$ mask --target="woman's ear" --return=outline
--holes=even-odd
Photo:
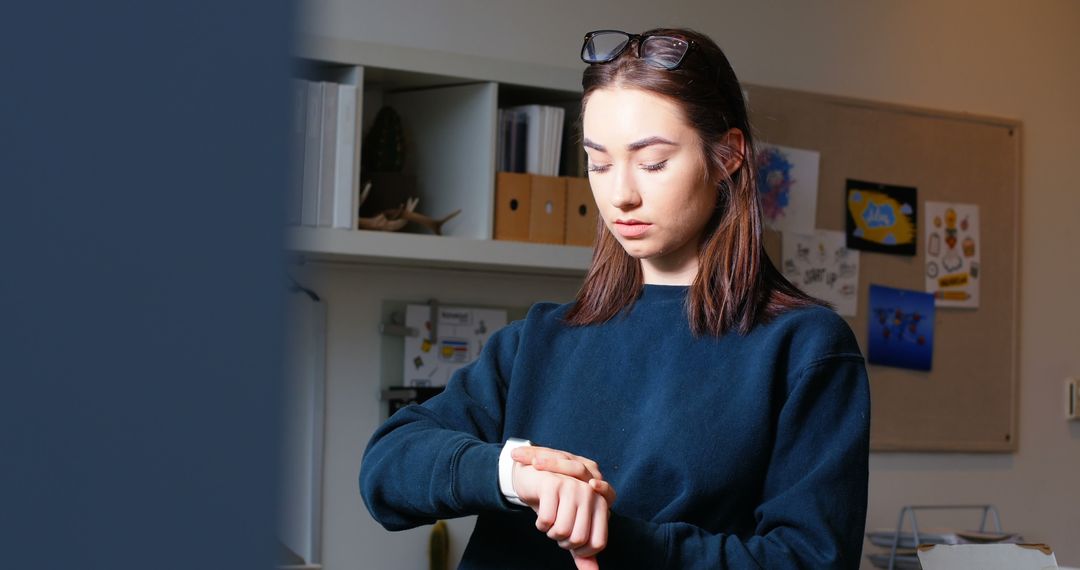
[[[745,138],[743,132],[737,128],[731,128],[725,133],[717,143],[718,147],[717,149],[718,156],[722,157],[722,162],[724,170],[723,174],[723,178],[729,177],[742,165],[745,155]]]

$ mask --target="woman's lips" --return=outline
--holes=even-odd
[[[626,222],[617,221],[614,225],[619,234],[627,238],[635,238],[640,237],[648,231],[652,226],[652,224],[634,221]]]

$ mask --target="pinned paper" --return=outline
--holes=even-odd
[[[444,386],[455,371],[472,362],[480,353],[491,334],[507,324],[506,310],[454,307],[437,307],[437,334],[432,337],[431,306],[409,304],[406,309],[405,325],[417,331],[419,335],[405,338],[403,385],[415,387]]]
[[[808,294],[833,304],[840,315],[855,316],[857,307],[859,278],[859,251],[846,248],[844,232],[819,230],[809,234],[784,232],[782,238],[782,271],[786,278]]]
[[[925,205],[924,231],[926,247],[925,289],[934,295],[938,307],[978,308],[979,304],[980,259],[981,253],[979,210],[977,205],[927,201]]]
[[[915,188],[852,180],[847,180],[846,186],[847,228],[847,244],[849,248],[883,253],[914,256],[916,252],[917,214],[917,192]]]
[[[899,289],[876,285],[870,285],[868,329],[868,358],[870,363],[896,367],[927,371],[931,370],[932,362],[935,312],[934,295],[923,292]]]
[[[769,228],[778,231],[813,232],[815,227],[820,155],[818,152],[769,144],[759,144],[756,151],[756,161],[759,191],[764,219]]]

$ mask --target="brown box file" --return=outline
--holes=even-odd
[[[532,176],[528,174],[507,172],[496,172],[496,196],[494,228],[494,239],[503,240],[528,241],[530,225],[530,203]]]
[[[565,224],[565,241],[566,245],[587,246],[592,246],[595,238],[598,212],[591,190],[588,178],[566,178],[567,186],[567,202]]]
[[[559,244],[563,244],[565,235],[566,190],[567,186],[565,178],[546,176],[532,175],[528,240],[532,242]]]

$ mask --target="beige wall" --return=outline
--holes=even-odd
[[[1080,567],[1080,425],[1063,421],[1063,378],[1080,374],[1080,303],[1075,296],[1080,270],[1074,248],[1080,244],[1080,231],[1074,223],[1080,213],[1080,186],[1073,172],[1080,149],[1080,3],[1074,0],[992,1],[945,1],[693,2],[668,3],[614,0],[529,2],[512,0],[405,1],[401,0],[305,0],[306,31],[320,35],[579,68],[576,55],[583,32],[605,26],[636,31],[657,25],[691,25],[714,37],[727,52],[741,79],[752,83],[1019,119],[1024,123],[1023,159],[1020,399],[1019,452],[1009,455],[924,454],[873,454],[868,527],[894,526],[899,506],[910,503],[991,502],[999,506],[1005,526],[1053,546],[1061,563]],[[327,542],[324,552],[328,568],[411,567],[420,560],[400,566],[364,563],[394,548],[410,549],[400,538],[378,538],[387,547],[376,553],[360,534],[371,532],[365,513],[344,514],[345,509],[363,508],[355,494],[355,470],[365,433],[328,434],[328,443],[348,441],[327,451],[327,502]],[[327,272],[321,278],[345,306],[362,304],[364,289],[347,287],[348,280]],[[328,429],[360,429],[343,416],[359,412],[338,402],[328,413]],[[331,378],[331,389],[351,390],[344,380]],[[454,540],[463,541],[468,530],[456,525]],[[393,283],[384,283],[375,289],[393,290]]]

